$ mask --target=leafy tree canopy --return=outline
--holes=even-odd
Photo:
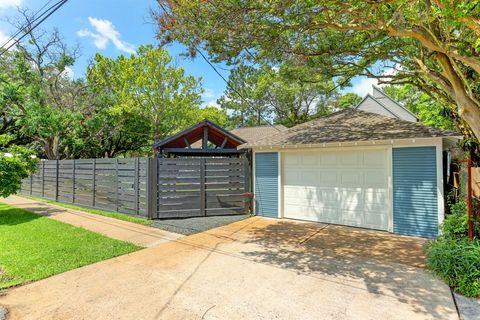
[[[258,64],[276,65],[294,58],[303,62],[304,67],[335,80],[341,85],[345,85],[353,76],[362,75],[378,78],[381,83],[410,84],[428,93],[447,106],[457,123],[468,134],[472,133],[478,140],[480,136],[480,11],[479,0],[389,0],[367,1],[360,0],[284,1],[159,0],[160,9],[154,16],[157,20],[159,28],[158,37],[162,42],[179,41],[190,47],[192,55],[198,47],[206,49],[214,60],[237,64],[245,60]],[[377,67],[380,63],[394,71],[386,72]]]

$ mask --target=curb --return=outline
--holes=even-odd
[[[7,308],[0,305],[0,320],[6,320],[8,315],[8,310]]]
[[[480,299],[468,298],[456,293],[453,293],[454,298],[459,312],[460,320],[473,320],[480,319]]]

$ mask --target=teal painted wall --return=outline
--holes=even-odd
[[[272,153],[255,153],[255,196],[256,214],[261,216],[272,217],[278,217],[278,153]]]
[[[435,146],[427,147],[419,147],[397,148],[393,148],[393,214],[394,232],[400,234],[433,238],[438,235],[438,213],[437,190],[437,173],[436,150]]]

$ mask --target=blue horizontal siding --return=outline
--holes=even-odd
[[[278,217],[278,153],[255,153],[255,190],[256,212],[257,215],[271,217]]]
[[[432,238],[438,236],[438,216],[437,183],[436,146],[430,147],[393,148],[393,195],[394,229],[394,233]]]

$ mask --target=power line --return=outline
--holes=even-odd
[[[195,49],[195,51],[199,53],[200,55],[221,79],[226,83],[227,87],[228,88],[238,95],[242,101],[248,105],[253,109],[252,105],[248,102],[238,90],[232,86],[230,82],[221,74],[213,64],[194,43],[189,44]],[[259,115],[262,119],[264,121],[269,125],[273,127],[276,130],[280,132],[281,130],[278,128],[263,116],[260,113]],[[160,6],[163,10],[165,14],[167,14],[171,19],[172,17],[170,14],[166,9],[164,5],[159,2],[158,2]]]
[[[29,22],[27,25],[24,29],[28,27],[28,31],[27,31],[19,38],[6,48],[0,53],[0,57],[18,43],[35,29],[49,17],[63,6],[69,0],[60,0],[45,11],[41,16],[45,16],[40,20],[36,24],[32,25]],[[7,43],[15,39],[13,38],[12,38],[7,41]],[[38,17],[38,18],[33,21],[35,21],[41,17]]]
[[[37,15],[44,10],[46,6],[50,4],[53,0],[49,0],[38,10],[34,13],[32,17],[33,19],[32,21],[28,21],[24,24],[18,28],[17,32],[14,34],[9,38],[2,44],[1,43],[0,48],[2,48],[6,46],[9,42],[13,40],[22,32],[26,29],[28,25],[34,22],[40,18],[41,16],[45,14],[45,12],[41,14],[41,15],[37,17]]]

